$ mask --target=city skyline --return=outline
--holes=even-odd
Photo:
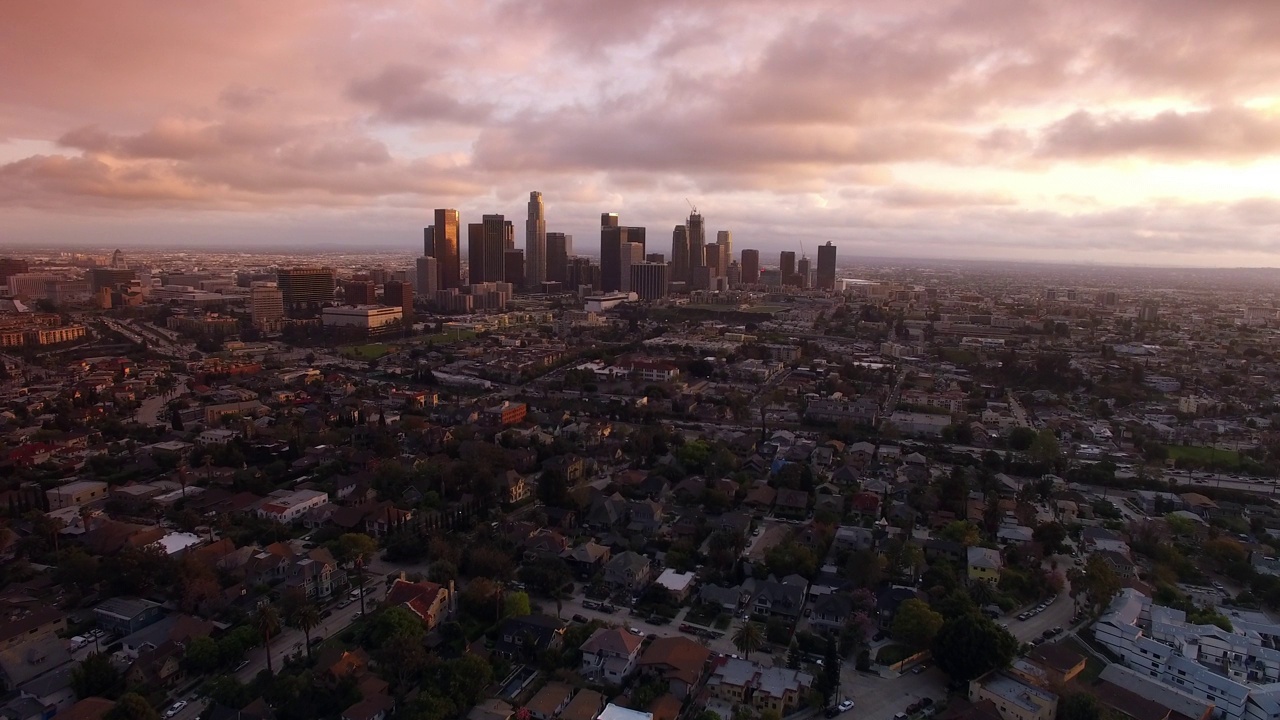
[[[736,246],[758,248],[764,254],[834,242],[842,261],[860,256],[1190,266],[1279,266],[1280,99],[1274,90],[1280,7],[1242,0],[1211,4],[1138,0],[1124,3],[886,2],[846,3],[812,0],[762,7],[754,0],[692,8],[667,1],[541,4],[386,2],[345,6],[236,3],[174,7],[138,0],[106,8],[96,4],[18,5],[0,30],[0,64],[24,69],[0,89],[0,203],[4,246],[237,247],[412,247],[435,207],[457,208],[464,219],[499,213],[515,219],[533,187],[544,193],[548,228],[584,239],[595,236],[594,217],[607,209],[661,236],[696,203],[712,230],[731,229]],[[449,39],[419,32],[420,27],[451,27]],[[515,38],[493,51],[495,37]]]

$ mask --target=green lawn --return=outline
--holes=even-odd
[[[392,348],[386,344],[380,343],[374,343],[370,344],[344,346],[338,349],[339,353],[347,357],[358,360],[374,360],[382,357],[391,352]]]
[[[1165,445],[1169,458],[1175,460],[1182,458],[1191,459],[1206,463],[1213,463],[1231,465],[1238,465],[1241,457],[1237,451],[1220,449],[1202,446]]]

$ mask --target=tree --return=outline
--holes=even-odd
[[[1031,459],[1035,462],[1047,465],[1053,465],[1060,457],[1060,445],[1056,435],[1052,430],[1044,429],[1037,433],[1028,450]]]
[[[364,568],[366,562],[377,550],[376,540],[364,533],[345,533],[338,538],[335,549],[335,559],[339,562],[345,564],[356,573],[358,585],[361,614],[365,613]]]
[[[1046,555],[1058,554],[1063,548],[1063,543],[1067,536],[1066,530],[1058,522],[1047,522],[1036,527],[1033,533],[1033,539],[1042,545]]]
[[[184,655],[184,660],[189,671],[195,674],[203,674],[214,671],[221,663],[221,657],[217,642],[207,636],[199,636],[191,639],[187,644]]]
[[[152,705],[141,694],[130,692],[121,696],[116,702],[115,706],[104,716],[104,720],[160,720],[160,715]]]
[[[949,523],[938,532],[943,539],[969,547],[977,545],[981,538],[979,528],[968,520],[958,520]]]
[[[89,654],[77,667],[72,670],[71,679],[71,686],[76,695],[80,699],[92,696],[112,696],[122,681],[121,675],[111,663],[107,654],[99,652]]]
[[[274,674],[271,652],[271,639],[280,629],[280,619],[274,607],[268,602],[264,600],[258,603],[255,615],[255,624],[262,639],[266,653],[266,666],[269,674]]]
[[[1072,591],[1077,594],[1082,592],[1088,595],[1092,607],[1105,607],[1120,590],[1120,580],[1113,570],[1099,554],[1091,554],[1086,562],[1083,572],[1074,583]]]
[[[302,596],[300,602],[296,600],[287,603],[284,610],[284,618],[287,623],[303,631],[306,644],[307,658],[309,662],[312,657],[311,637],[310,632],[320,624],[321,619],[320,614],[315,605],[310,602],[302,592],[298,590],[297,594]]]
[[[933,656],[940,668],[950,676],[953,681],[966,682],[991,670],[1007,666],[1016,653],[1018,644],[1013,636],[986,617],[972,613],[946,620],[933,641]]]
[[[913,597],[901,603],[894,615],[891,631],[894,638],[916,650],[928,647],[944,623],[942,615],[934,611],[924,602]]]
[[[884,559],[878,552],[867,549],[853,551],[845,567],[846,576],[859,588],[874,588],[880,583],[884,573]]]
[[[1009,447],[1014,450],[1020,452],[1025,452],[1029,450],[1036,438],[1035,431],[1027,427],[1017,427],[1010,431],[1007,440]]]
[[[1058,720],[1103,720],[1106,716],[1104,708],[1095,696],[1090,693],[1081,691],[1068,694],[1061,698],[1058,710]]]
[[[407,637],[420,642],[424,634],[422,622],[416,615],[403,606],[396,606],[379,613],[374,619],[369,631],[368,640],[370,645],[374,647],[382,646],[396,637]]]
[[[828,634],[822,671],[819,681],[819,688],[822,693],[825,707],[831,705],[840,688],[841,676],[841,661],[836,638],[833,634]]]
[[[505,595],[503,603],[504,605],[504,617],[522,617],[532,614],[532,610],[530,600],[528,594],[524,592],[512,592]]]
[[[732,638],[735,646],[739,651],[743,653],[745,658],[749,659],[751,652],[757,650],[763,645],[764,639],[760,628],[756,623],[750,622],[745,622],[735,633]]]

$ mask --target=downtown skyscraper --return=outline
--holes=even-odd
[[[753,249],[744,249],[741,254],[741,282],[745,285],[754,285],[760,283],[760,255],[759,250]]]
[[[671,270],[670,277],[671,281],[685,283],[689,282],[690,270],[690,251],[687,225],[675,225],[673,232],[671,255]]]
[[[533,190],[530,195],[526,225],[525,261],[526,265],[525,280],[526,286],[536,291],[547,278],[547,237],[543,203],[541,193]]]
[[[569,258],[573,253],[572,236],[561,232],[547,232],[546,237],[546,280],[565,283],[567,279],[567,270]]]
[[[482,215],[482,222],[468,224],[468,274],[471,285],[486,282],[504,282],[506,277],[504,266],[506,249],[514,243],[514,229],[511,222],[505,220],[504,215]]]
[[[835,290],[837,248],[829,240],[825,245],[819,246],[818,250],[816,278],[816,288],[824,290]]]
[[[442,290],[461,287],[460,250],[459,244],[460,232],[460,215],[456,209],[436,209],[432,241],[429,256],[437,258],[439,276],[437,286]]]

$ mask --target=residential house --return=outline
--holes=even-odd
[[[1002,564],[1002,559],[998,551],[992,549],[980,547],[968,547],[967,552],[967,577],[970,582],[984,581],[994,583],[998,583]]]
[[[888,586],[880,589],[877,594],[876,610],[878,623],[881,629],[887,629],[892,626],[892,622],[897,610],[904,601],[911,599],[924,599],[924,595],[912,587],[900,586]]]
[[[429,630],[433,629],[455,610],[454,587],[452,581],[448,587],[427,581],[411,582],[398,577],[388,590],[383,605],[387,607],[401,605],[420,618]]]
[[[519,503],[531,497],[534,489],[532,484],[521,474],[513,470],[509,470],[499,478],[503,502],[509,504]]]
[[[77,702],[69,708],[53,716],[50,720],[103,720],[116,705],[114,701],[99,697],[87,697]]]
[[[611,552],[609,547],[597,543],[593,540],[589,540],[567,552],[564,557],[580,578],[590,578],[603,569],[606,563],[610,562]]]
[[[1120,579],[1132,579],[1138,577],[1134,563],[1125,555],[1119,552],[1112,550],[1098,550],[1093,554],[1101,558],[1105,564],[1111,568]]]
[[[177,642],[167,641],[157,647],[143,651],[129,668],[125,676],[128,686],[142,686],[157,689],[174,687],[186,678],[182,663],[183,649]]]
[[[128,635],[160,620],[164,614],[162,607],[157,603],[137,597],[115,597],[104,601],[94,608],[94,615],[98,627],[106,631],[122,636]]]
[[[24,644],[33,640],[56,635],[66,630],[66,617],[58,608],[45,605],[39,605],[29,609],[7,608],[7,619],[0,623],[0,650],[4,650]]]
[[[777,490],[774,505],[776,514],[794,518],[802,518],[808,515],[810,496],[806,491],[783,488]]]
[[[626,551],[614,557],[604,565],[604,578],[606,585],[613,589],[634,592],[648,584],[651,578],[652,569],[650,559],[632,551]]]
[[[340,716],[341,720],[385,720],[393,714],[395,709],[395,703],[393,698],[385,694],[375,694],[364,698],[359,702],[345,709]]]
[[[580,648],[582,655],[581,674],[586,678],[594,678],[610,684],[620,684],[635,671],[642,642],[641,638],[620,628],[599,628]]]
[[[812,676],[798,671],[779,667],[766,669],[753,662],[736,658],[722,657],[715,662],[706,686],[710,695],[733,705],[744,705],[758,712],[771,711],[783,716],[788,714],[802,703],[813,683]]]
[[[605,697],[597,691],[583,688],[578,691],[560,713],[560,720],[596,720],[606,703]]]
[[[662,637],[654,640],[641,656],[638,667],[641,674],[652,676],[667,681],[669,691],[678,698],[683,700],[689,697],[698,686],[706,670],[707,664],[713,654],[707,647],[693,640],[682,636]]]
[[[975,703],[985,700],[991,701],[997,708],[1003,720],[1055,720],[1058,703],[1058,697],[1055,693],[1031,683],[1013,673],[997,670],[970,681],[968,696],[969,701]]]
[[[807,583],[797,576],[791,576],[787,580],[795,580],[779,582],[771,578],[757,583],[748,606],[752,614],[766,617],[774,615],[795,619],[799,617],[804,605]]]
[[[819,631],[839,632],[850,618],[853,611],[853,601],[849,595],[841,593],[833,593],[819,596],[813,602],[809,618],[810,624]]]
[[[574,695],[574,687],[565,683],[557,681],[550,681],[523,705],[530,717],[536,720],[550,720],[558,715],[567,707]]]
[[[557,618],[541,614],[535,614],[526,616],[507,618],[502,623],[494,650],[498,654],[509,659],[516,659],[540,657],[543,652],[561,648],[567,624]]]
[[[52,634],[40,635],[25,643],[0,650],[0,685],[11,690],[23,684],[68,665],[72,660],[65,641]]]
[[[744,594],[740,587],[724,587],[713,584],[700,585],[698,596],[701,602],[719,607],[735,615],[741,607]]]
[[[1079,676],[1086,666],[1086,657],[1061,643],[1047,643],[1034,648],[1027,656],[1027,660],[1038,666],[1046,679],[1052,684],[1060,685],[1069,682]]]

